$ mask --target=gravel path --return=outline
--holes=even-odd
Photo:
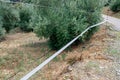
[[[114,25],[113,28],[118,31],[120,31],[120,19],[109,16],[102,14],[102,17],[110,23]]]

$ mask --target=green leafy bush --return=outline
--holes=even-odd
[[[3,27],[6,31],[7,32],[8,32],[15,27],[16,27],[17,23],[19,20],[19,13],[15,8],[13,5],[4,3],[5,2],[0,2],[0,14],[1,20],[3,24],[2,25],[2,29]]]
[[[120,11],[120,0],[112,0],[110,7],[111,10],[115,12],[116,12]]]
[[[5,31],[3,27],[2,29],[3,22],[2,24],[1,18],[0,16],[0,41],[1,41],[5,34]]]
[[[5,32],[4,27],[3,29],[0,25],[0,42],[1,40],[4,36],[5,34]]]
[[[106,0],[105,5],[105,6],[109,6],[111,2],[111,0]]]
[[[30,25],[31,20],[33,15],[34,15],[34,8],[30,5],[19,5],[19,9],[20,19],[19,26],[21,29],[22,30],[28,32],[33,31],[33,29]]]
[[[1,30],[4,29],[6,33],[8,33],[13,29],[17,27],[20,27],[20,29],[27,32],[32,31],[33,31],[33,26],[31,26],[31,20],[34,16],[35,11],[33,7],[34,6],[22,4],[21,3],[19,4],[10,4],[0,1],[0,18],[2,25],[0,25],[1,26]]]
[[[101,7],[104,6],[104,1],[98,0],[60,0],[38,0],[40,1],[36,3],[40,3],[42,6],[47,6],[43,8],[39,7],[39,11],[38,9],[40,15],[39,15],[38,19],[35,24],[35,33],[38,35],[36,36],[48,38],[49,40],[50,47],[53,49],[60,49],[62,47],[78,35],[83,31],[89,26],[98,23],[101,19]],[[75,43],[79,42],[83,42],[90,39],[92,35],[96,32],[98,28],[94,28],[90,30],[85,34],[84,33],[83,37],[78,39]],[[41,4],[43,1],[45,4]]]

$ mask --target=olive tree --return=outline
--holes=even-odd
[[[101,21],[101,9],[105,4],[105,2],[101,0],[38,0],[37,2],[31,1],[33,2],[40,5],[41,6],[37,6],[37,19],[33,19],[34,24],[35,28],[34,30],[38,37],[44,37],[48,39],[49,39],[49,44],[52,49],[56,49],[56,50],[61,48],[62,47],[78,35],[82,32],[88,27],[97,23]],[[75,42],[76,44],[80,42],[84,42],[90,39],[91,37],[98,29],[96,26],[95,28],[93,28],[88,31],[81,37]]]
[[[17,23],[19,20],[19,13],[12,4],[8,4],[3,2],[0,2],[0,15],[2,24],[2,28],[4,28],[5,29],[7,33],[12,29],[15,27],[16,27]]]

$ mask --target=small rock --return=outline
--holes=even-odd
[[[118,64],[120,64],[120,61],[118,61]]]
[[[69,66],[68,69],[68,71],[72,71],[73,70],[72,66]]]
[[[117,76],[120,76],[120,70],[115,71],[117,72]]]
[[[103,69],[105,68],[101,66],[98,68]]]

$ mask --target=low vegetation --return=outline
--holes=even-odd
[[[110,9],[114,12],[116,12],[120,11],[120,0],[112,0],[110,5]]]
[[[10,30],[16,27],[16,24],[19,20],[19,13],[15,8],[15,7],[10,4],[5,4],[7,3],[0,2],[0,13],[1,11],[0,16],[1,20],[0,27],[4,28],[7,33],[9,33]]]
[[[33,27],[31,25],[30,27],[31,20],[34,15],[34,11],[35,13],[33,6],[29,5],[22,4],[17,6],[19,11],[20,19],[19,24],[18,22],[18,27],[19,25],[20,29],[26,32],[28,32],[33,31]]]
[[[5,34],[5,30],[1,27],[0,28],[0,41],[1,41]]]

